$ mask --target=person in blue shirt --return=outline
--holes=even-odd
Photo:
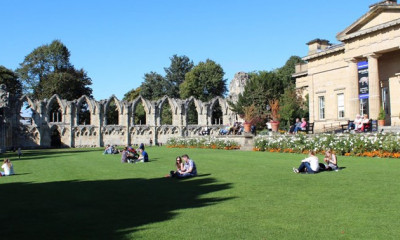
[[[148,162],[149,160],[149,159],[148,155],[146,151],[142,149],[139,149],[140,155],[141,155],[137,160],[137,161],[142,162]]]

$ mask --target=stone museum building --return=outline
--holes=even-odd
[[[316,39],[307,43],[309,48],[308,55],[302,58],[307,62],[296,66],[296,71],[293,76],[296,80],[296,88],[303,90],[303,97],[308,94],[310,111],[309,121],[314,123],[315,131],[322,131],[326,126],[338,125],[349,120],[354,120],[356,114],[368,114],[369,118],[376,120],[382,107],[386,113],[385,125],[392,126],[400,125],[400,4],[395,0],[385,0],[369,6],[369,11],[335,36],[339,44],[331,44],[328,40]]]

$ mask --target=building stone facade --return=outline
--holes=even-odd
[[[237,116],[229,109],[226,99],[217,97],[207,102],[203,102],[192,97],[187,99],[177,99],[165,97],[156,101],[147,100],[140,96],[131,102],[121,101],[114,96],[106,100],[97,101],[87,96],[71,101],[61,99],[58,95],[54,95],[50,99],[32,100],[28,96],[16,97],[7,92],[6,88],[3,84],[0,89],[0,108],[1,112],[0,145],[2,151],[15,147],[32,148],[43,147],[100,147],[109,144],[122,145],[143,143],[148,144],[152,140],[154,144],[164,143],[171,137],[190,137],[197,136],[204,127],[208,128],[211,135],[217,135],[222,125],[233,124]],[[162,125],[162,109],[165,104],[169,104],[172,114],[172,125]],[[118,124],[107,124],[107,114],[111,104],[118,110]],[[139,104],[143,106],[146,116],[146,122],[139,124],[134,123],[136,109]],[[190,104],[194,104],[197,114],[197,124],[193,125],[188,124],[188,110]],[[79,118],[79,113],[84,104],[88,112],[88,122],[82,123]],[[31,117],[22,117],[20,113],[27,108],[31,110]],[[215,109],[221,109],[216,120]]]
[[[231,81],[229,87],[229,94],[228,99],[232,102],[236,103],[238,100],[239,93],[240,94],[244,92],[244,90],[245,86],[249,80],[249,74],[244,72],[237,72],[234,76],[234,77]]]
[[[340,44],[331,44],[328,40],[316,39],[307,43],[309,47],[308,55],[303,58],[308,63],[296,66],[296,71],[293,76],[296,80],[296,87],[303,90],[303,94],[309,94],[310,122],[314,122],[314,130],[323,130],[326,125],[339,124],[355,118],[356,114],[368,114],[370,119],[377,119],[380,109],[384,109],[386,113],[385,125],[400,125],[400,74],[400,4],[395,0],[387,0],[371,5],[368,12],[336,36]]]

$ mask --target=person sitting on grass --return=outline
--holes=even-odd
[[[127,163],[128,161],[128,154],[127,147],[125,147],[121,153],[121,163]]]
[[[141,143],[139,147],[139,149],[145,150],[145,148],[144,143]]]
[[[177,157],[176,158],[175,166],[176,164],[176,170],[174,171],[170,171],[170,174],[169,174],[164,177],[175,177],[177,173],[179,173],[184,170],[184,165],[182,161],[182,158],[179,156]]]
[[[14,175],[14,170],[13,165],[10,161],[9,159],[4,159],[3,163],[1,167],[4,171],[5,172],[0,172],[0,176],[7,176]]]
[[[112,154],[113,152],[113,147],[111,145],[107,145],[104,152],[102,153],[105,154]]]
[[[190,177],[197,176],[197,170],[196,165],[193,160],[191,160],[187,154],[186,154],[182,156],[182,158],[185,162],[184,167],[184,169],[179,172],[176,173],[176,177],[179,178],[186,178]]]
[[[293,172],[298,173],[302,172],[309,173],[313,174],[318,172],[319,170],[319,162],[318,158],[315,154],[315,151],[310,150],[309,155],[309,157],[302,160],[300,165],[297,169],[293,167]]]
[[[142,149],[140,149],[139,148],[140,156],[135,162],[135,163],[138,162],[148,162],[149,160],[148,155],[146,151]]]
[[[328,149],[330,150],[327,150],[325,155],[324,162],[326,163],[325,166],[325,170],[330,171],[335,170],[333,171],[337,171],[338,169],[337,160],[336,156],[333,152],[332,149]]]

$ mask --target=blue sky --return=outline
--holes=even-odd
[[[379,0],[358,1],[354,0],[318,1],[314,0],[300,1],[289,0],[285,1],[255,0],[204,0],[200,1],[182,0],[129,0],[115,0],[111,1],[99,0],[71,0],[67,1],[51,0],[0,0],[0,20],[2,31],[0,38],[0,65],[15,70],[23,60],[34,48],[57,39],[61,40],[71,52],[71,63],[78,68],[84,68],[93,82],[93,97],[98,100],[109,98],[114,93],[120,100],[127,91],[140,86],[145,73],[155,71],[164,75],[163,67],[168,67],[173,54],[186,55],[196,64],[209,58],[223,66],[228,85],[236,72],[243,71],[248,72],[256,70],[272,70],[282,66],[291,55],[303,56],[307,54],[306,42],[316,38],[323,38],[337,44],[335,36],[368,11],[368,6]]]

